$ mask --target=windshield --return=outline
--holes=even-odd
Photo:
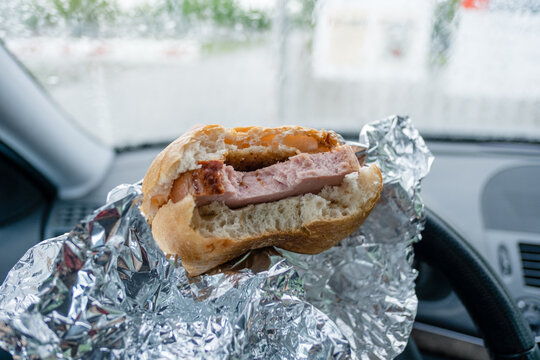
[[[0,3],[0,35],[6,47],[19,59],[50,94],[82,128],[105,143],[118,147],[169,141],[196,124],[220,123],[227,126],[296,124],[356,133],[364,123],[394,114],[410,115],[419,129],[428,135],[477,138],[496,137],[540,140],[540,6],[536,1],[484,0],[387,0],[381,1],[337,0],[13,0]]]

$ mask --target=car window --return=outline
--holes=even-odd
[[[540,4],[526,0],[387,0],[381,1],[353,0],[95,0],[13,0],[0,3],[0,35],[5,45],[27,68],[52,97],[84,130],[108,144],[118,147],[168,141],[195,124],[218,123],[228,126],[298,124],[355,132],[366,122],[395,113],[410,115],[423,133],[430,136],[540,140],[540,67],[536,66],[540,53]]]

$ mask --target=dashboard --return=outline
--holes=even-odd
[[[431,172],[423,183],[422,193],[426,204],[462,234],[484,258],[491,266],[517,303],[534,330],[540,335],[540,149],[537,145],[493,144],[464,144],[432,143],[428,145],[436,157]],[[457,319],[461,319],[452,294],[440,299],[421,302],[419,317],[428,319],[445,304],[446,311]],[[467,328],[467,321],[461,320],[461,328],[454,326],[458,330],[463,330],[469,333],[474,333],[472,326]],[[452,322],[449,315],[447,321]],[[455,313],[451,314],[453,307]]]

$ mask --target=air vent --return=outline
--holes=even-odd
[[[69,203],[64,203],[60,204],[55,210],[54,217],[55,217],[54,221],[55,225],[60,226],[72,227],[80,220],[86,216],[92,213],[95,208],[97,208],[96,204],[81,203],[71,202]]]
[[[519,243],[520,252],[521,256],[523,273],[525,284],[529,286],[540,287],[540,244],[533,244]]]
[[[83,202],[67,202],[58,202],[54,207],[45,229],[44,236],[47,238],[55,237],[69,231],[82,219],[93,212],[97,208],[100,206],[99,204]]]

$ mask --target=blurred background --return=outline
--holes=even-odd
[[[528,141],[540,141],[540,2],[532,0],[320,0],[13,0],[0,2],[0,40],[79,126],[103,143],[122,148],[169,141],[195,124],[220,123],[228,126],[298,124],[356,133],[364,123],[395,113],[410,115],[419,129],[429,137],[518,139]]]

